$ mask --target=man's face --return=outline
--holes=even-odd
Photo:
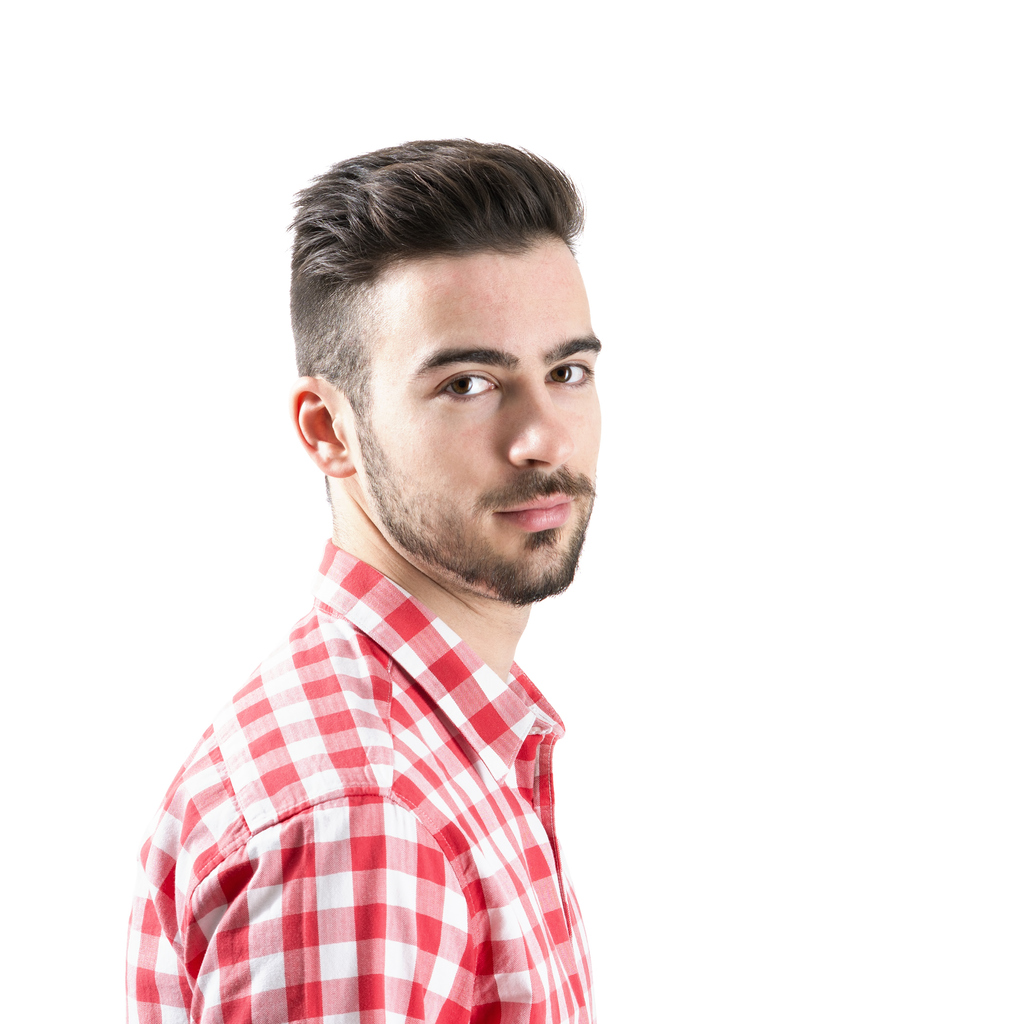
[[[374,286],[370,412],[359,421],[361,505],[393,547],[415,567],[439,583],[521,606],[564,590],[572,580],[593,503],[601,417],[592,373],[600,343],[593,336],[586,293],[575,259],[561,241],[544,241],[522,255],[485,254],[418,260],[389,269]]]

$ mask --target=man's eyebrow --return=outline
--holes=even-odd
[[[519,364],[519,359],[509,353],[497,349],[483,348],[451,348],[436,351],[417,369],[415,376],[420,377],[437,368],[460,363],[474,363],[501,367],[513,371]]]
[[[414,377],[423,377],[433,370],[455,364],[474,363],[482,365],[497,366],[511,371],[518,368],[520,361],[518,357],[502,350],[490,348],[473,348],[465,347],[439,350],[427,358],[416,370]],[[601,343],[594,335],[564,342],[545,355],[545,363],[549,365],[583,351],[600,352],[602,347]]]
[[[545,357],[545,363],[549,365],[562,360],[580,352],[588,351],[598,353],[603,349],[601,343],[594,335],[582,338],[571,340],[563,343],[550,352]]]

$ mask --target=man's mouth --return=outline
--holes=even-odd
[[[495,513],[499,520],[513,524],[528,532],[535,532],[562,527],[571,515],[572,499],[564,494],[543,495],[509,509]]]

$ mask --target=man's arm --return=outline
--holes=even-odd
[[[472,1011],[476,948],[470,936],[469,909],[458,878],[436,840],[407,808],[378,795],[335,800],[298,814],[254,836],[198,884],[170,929],[156,910],[168,887],[136,900],[129,951],[129,1020],[146,1024],[172,1021],[275,1022],[308,1021],[348,1014],[380,1019],[381,1010],[407,1021],[465,1022]]]

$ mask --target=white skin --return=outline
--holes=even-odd
[[[398,491],[424,513],[423,522],[441,516],[455,523],[468,548],[517,563],[527,575],[540,575],[565,555],[574,528],[586,521],[592,498],[552,495],[511,504],[518,512],[480,507],[480,497],[515,486],[516,480],[545,478],[560,471],[594,482],[600,435],[600,412],[593,374],[597,353],[585,288],[574,257],[560,240],[543,240],[521,255],[488,253],[407,261],[384,271],[371,288],[371,381],[368,419]],[[446,622],[502,678],[506,678],[531,608],[498,599],[485,580],[471,583],[403,547],[384,524],[364,467],[355,415],[346,397],[324,379],[307,377],[296,382],[292,410],[299,435],[315,465],[329,478],[334,512],[334,543],[397,582]],[[530,545],[536,531],[557,528],[552,544]],[[432,359],[459,351],[458,359],[423,370]]]

